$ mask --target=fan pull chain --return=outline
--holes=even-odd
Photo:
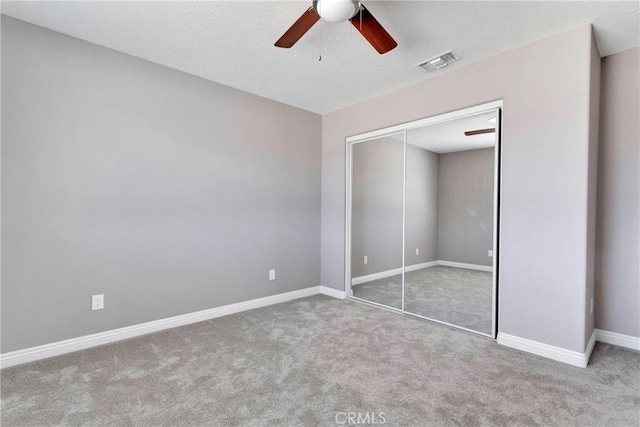
[[[324,24],[325,23],[321,22],[321,26],[319,38],[319,49],[318,62],[321,62],[322,60],[322,42],[324,31]]]

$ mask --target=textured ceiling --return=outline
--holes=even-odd
[[[349,23],[331,24],[320,21],[291,49],[274,48],[273,44],[309,5],[311,1],[155,2],[2,2],[1,13],[239,89],[318,113],[326,113],[384,93],[392,91],[502,52],[587,23],[593,23],[600,52],[603,56],[639,46],[639,2],[497,2],[365,1],[366,6],[398,42],[399,47],[384,55],[379,55]],[[417,62],[452,48],[463,59],[444,70],[429,74],[413,66]]]

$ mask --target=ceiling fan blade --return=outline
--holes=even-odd
[[[274,45],[277,47],[286,48],[290,48],[321,18],[316,12],[313,7],[311,7],[305,11],[292,26],[288,29]]]
[[[469,131],[466,131],[464,132],[466,136],[471,136],[475,135],[491,133],[495,133],[495,128],[487,128],[485,129],[481,129]]]
[[[373,16],[365,6],[360,4],[361,10],[350,20],[353,25],[378,52],[378,53],[383,54],[393,49],[397,46],[397,43],[391,36]]]

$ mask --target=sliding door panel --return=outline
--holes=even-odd
[[[346,139],[347,181],[345,284],[350,298],[365,302],[494,338],[497,330],[498,316],[498,249],[501,100],[352,136]]]
[[[495,137],[496,109],[482,113],[437,123],[407,131],[406,172],[406,228],[405,245],[404,310],[412,314],[488,335],[493,335],[494,292],[493,269],[495,196],[494,192],[495,158]]]
[[[400,133],[358,143],[352,145],[351,192],[351,285],[352,297],[398,310],[402,310],[403,222],[404,147],[404,134]]]

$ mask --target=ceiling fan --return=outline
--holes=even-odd
[[[314,0],[312,6],[307,9],[298,19],[282,36],[275,44],[275,47],[290,48],[321,18],[329,22],[335,23],[349,21],[381,55],[397,47],[396,42],[361,2],[354,0]]]

